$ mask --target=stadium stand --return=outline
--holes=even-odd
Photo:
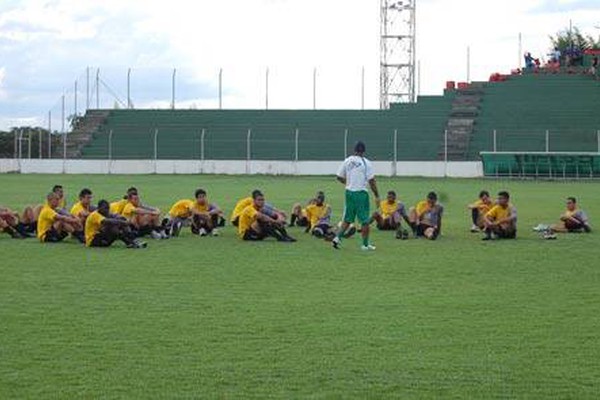
[[[74,157],[95,159],[126,159],[221,159],[295,160],[328,160],[342,158],[359,137],[369,143],[369,154],[374,160],[392,161],[395,153],[398,160],[409,161],[441,160],[447,155],[448,160],[481,160],[480,153],[494,151],[494,130],[496,134],[496,152],[557,152],[598,152],[597,132],[600,128],[600,82],[589,75],[564,73],[548,74],[541,73],[510,76],[493,82],[476,82],[446,90],[443,96],[420,96],[416,104],[394,104],[390,110],[90,110],[85,119],[94,117],[93,130],[77,140],[72,153]],[[445,155],[444,129],[448,131],[448,147]],[[251,143],[249,155],[247,144],[249,130]],[[394,152],[394,130],[398,133]],[[294,145],[298,134],[298,155]],[[546,131],[550,139],[546,149]],[[499,170],[495,167],[486,170]]]

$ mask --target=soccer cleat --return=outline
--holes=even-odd
[[[153,239],[158,240],[163,239],[163,235],[159,232],[155,230],[152,230],[150,234]]]
[[[336,236],[332,241],[332,245],[334,249],[340,249],[341,247],[341,240]]]
[[[212,231],[212,236],[215,237],[219,236],[219,234],[220,234],[218,229],[216,228],[215,227]]]
[[[548,231],[543,234],[543,239],[548,240],[556,240],[557,238],[556,234],[550,231]]]
[[[362,251],[375,251],[376,249],[376,247],[370,244],[368,245],[362,245],[361,248]]]
[[[198,232],[199,236],[203,237],[206,236],[207,236],[207,232],[204,228],[200,228]]]
[[[543,232],[548,230],[550,226],[542,224],[538,224],[537,226],[533,227],[533,231],[538,232]]]
[[[136,239],[131,243],[127,244],[127,248],[136,249],[140,249],[147,248],[147,243]]]
[[[471,229],[470,227],[470,232],[475,233],[476,233],[480,232],[480,228],[476,225],[472,225]]]
[[[353,236],[357,231],[356,227],[352,225],[352,226],[349,227],[348,231],[344,234],[344,238],[349,238]]]

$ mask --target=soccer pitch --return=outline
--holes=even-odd
[[[42,245],[36,240],[15,241],[4,235],[0,238],[0,398],[166,398],[179,397],[234,398],[596,398],[600,390],[600,302],[597,234],[561,235],[557,241],[543,241],[530,228],[538,223],[554,223],[564,208],[564,198],[573,194],[590,216],[593,228],[600,217],[600,186],[594,183],[421,179],[378,179],[381,193],[393,188],[405,204],[413,205],[432,189],[441,194],[445,212],[443,236],[437,241],[393,239],[393,233],[373,233],[374,253],[361,253],[357,236],[344,242],[342,251],[333,250],[329,243],[309,237],[301,228],[289,228],[298,243],[241,243],[231,225],[223,229],[220,237],[193,237],[186,229],[180,238],[150,242],[147,250],[128,250],[121,244],[109,249],[86,249],[72,240],[56,245]],[[191,197],[199,186],[229,214],[236,200],[256,188],[263,189],[268,200],[288,212],[294,202],[304,202],[318,190],[325,190],[337,221],[342,213],[343,187],[331,177],[147,176],[64,176],[0,175],[1,204],[20,210],[24,205],[40,203],[53,184],[64,184],[70,205],[82,187],[92,188],[96,199],[117,200],[130,185],[138,186],[143,201],[165,211],[178,199]],[[481,242],[481,235],[469,233],[470,215],[466,208],[481,189],[509,191],[519,212],[519,238],[515,241]]]

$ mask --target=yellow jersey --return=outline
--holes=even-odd
[[[134,215],[137,208],[137,207],[132,204],[133,203],[128,202],[123,209],[121,215],[127,219],[131,219]]]
[[[330,210],[329,204],[324,204],[320,206],[316,204],[311,204],[306,207],[306,215],[309,221],[311,229],[320,223],[319,222],[325,218],[327,218]]]
[[[246,232],[256,220],[258,212],[254,206],[250,205],[243,209],[239,216],[238,230],[238,234],[242,239]]]
[[[232,213],[230,220],[233,221],[241,215],[241,214],[245,209],[253,204],[253,200],[252,197],[248,197],[238,201]]]
[[[496,205],[487,212],[486,217],[490,218],[491,220],[496,221],[503,220],[509,218],[516,218],[516,210],[510,203],[504,207],[500,205]]]
[[[84,206],[81,202],[78,202],[74,204],[70,211],[71,214],[77,217],[79,217],[82,212],[90,213],[90,209],[89,208]]]
[[[423,200],[417,204],[416,208],[416,212],[419,220],[429,225],[434,226],[439,226],[440,222],[443,212],[443,206],[439,203],[432,207],[427,200]]]
[[[380,202],[380,208],[383,218],[387,218],[391,217],[394,213],[399,212],[401,216],[406,216],[406,212],[404,204],[396,200],[390,204],[387,199]]]
[[[90,214],[86,220],[85,227],[85,242],[86,246],[90,246],[94,238],[99,232],[105,217],[101,215],[98,211],[95,211]]]
[[[474,209],[478,209],[480,213],[484,214],[484,215],[488,213],[494,206],[494,203],[490,202],[491,203],[486,203],[479,199],[469,206]]]
[[[63,196],[63,198],[60,199],[57,208],[60,209],[66,209],[66,201]],[[48,201],[46,199],[45,205],[49,205]]]
[[[42,208],[38,217],[37,226],[37,236],[40,241],[44,241],[47,233],[52,227],[55,221],[57,214],[58,213],[47,204],[42,207]]]
[[[110,203],[110,212],[111,214],[115,214],[122,215],[123,211],[123,210],[128,203],[129,203],[128,199],[121,199],[121,200],[114,202]]]
[[[189,218],[192,214],[191,210],[194,206],[195,201],[187,199],[183,199],[176,202],[170,209],[169,214],[172,218],[180,218],[184,219]]]

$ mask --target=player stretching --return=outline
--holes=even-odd
[[[498,192],[497,204],[485,215],[485,237],[481,240],[510,239],[515,239],[517,232],[517,210],[510,202],[510,197],[509,193],[505,191]]]
[[[371,245],[369,241],[369,225],[370,219],[369,196],[368,187],[370,187],[374,195],[377,207],[380,203],[379,195],[371,162],[363,156],[367,148],[364,143],[360,141],[355,144],[354,150],[355,154],[345,159],[340,167],[337,174],[337,180],[345,185],[345,207],[342,225],[336,236],[332,241],[333,247],[337,249],[341,248],[341,240],[349,226],[358,218],[361,225],[361,231],[363,243],[361,249],[367,251],[375,250],[375,246]]]

